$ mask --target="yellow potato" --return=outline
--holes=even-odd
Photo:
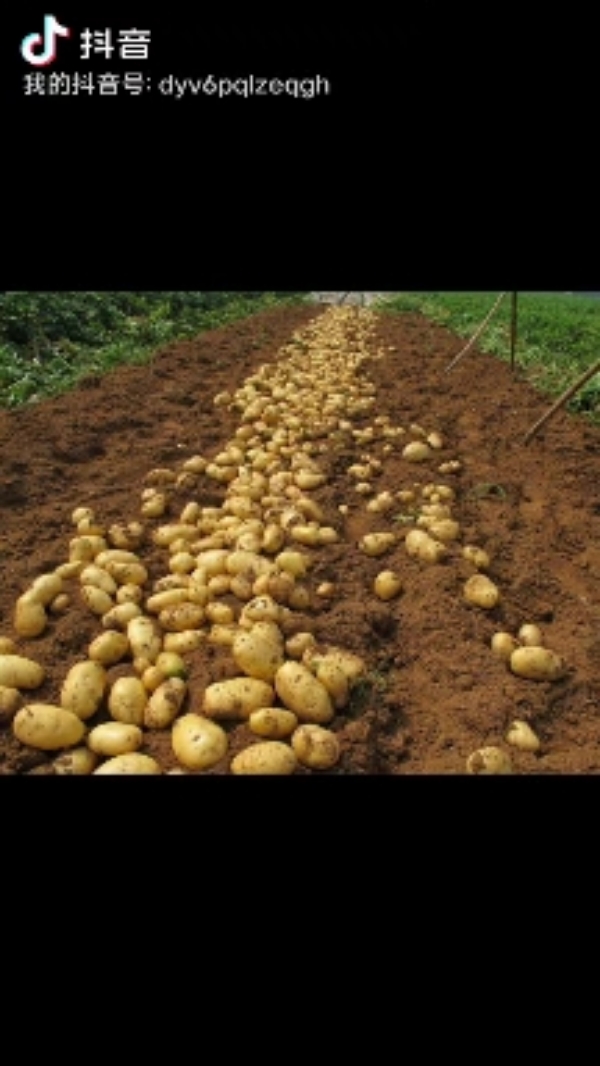
[[[359,540],[358,547],[367,555],[371,557],[376,557],[382,555],[391,549],[397,543],[397,539],[396,535],[390,532],[376,532],[366,534]]]
[[[302,631],[294,634],[285,641],[285,651],[291,658],[298,659],[302,659],[303,655],[311,648],[316,647],[316,640],[313,634],[308,631]]]
[[[288,660],[277,670],[274,681],[275,690],[285,707],[295,713],[301,722],[327,723],[334,717],[334,705],[327,689],[323,683],[316,678],[307,665],[293,660]]]
[[[534,752],[539,750],[541,745],[538,737],[527,722],[520,720],[514,720],[511,724],[505,738],[508,743],[524,751]]]
[[[131,562],[122,562],[115,560],[108,560],[105,564],[105,568],[118,585],[131,584],[142,586],[147,582],[149,576],[148,571],[144,565],[139,561]]]
[[[189,602],[184,602],[162,609],[159,614],[158,620],[161,627],[168,632],[179,632],[200,629],[205,619],[205,609],[200,604]]]
[[[539,646],[523,646],[515,650],[510,657],[510,668],[514,674],[527,679],[541,681],[553,681],[564,677],[566,672],[566,665],[564,659],[552,650]]]
[[[122,722],[112,721],[94,727],[87,735],[86,742],[91,751],[97,754],[110,757],[138,751],[143,742],[143,733],[141,728],[131,723],[127,724]]]
[[[508,662],[512,654],[519,646],[518,641],[509,633],[505,631],[500,631],[493,634],[491,641],[491,650],[496,657]]]
[[[162,642],[163,650],[170,653],[182,654],[199,648],[207,638],[206,630],[200,629],[195,629],[176,632],[168,632],[164,634]]]
[[[15,642],[12,638],[5,636],[0,636],[0,655],[13,654],[18,654],[17,646]]]
[[[189,602],[189,584],[186,585],[164,589],[153,594],[146,601],[146,607],[147,611],[153,614],[158,614],[163,610],[180,604]]]
[[[85,746],[73,748],[69,751],[58,756],[53,763],[55,773],[61,775],[88,775],[92,773],[98,764],[99,759],[98,755]]]
[[[295,730],[291,738],[291,745],[299,761],[304,765],[313,769],[329,769],[337,763],[341,754],[340,744],[335,733],[316,724],[304,724]]]
[[[275,622],[270,621],[256,622],[250,629],[242,629],[238,631],[234,638],[232,646],[232,654],[237,666],[248,676],[260,679],[268,682],[272,682],[277,671],[284,661],[284,643],[281,631]]]
[[[318,681],[322,683],[327,690],[336,709],[341,709],[347,704],[350,694],[350,680],[340,664],[335,658],[326,656],[316,657],[311,661],[311,666]]]
[[[25,745],[42,750],[56,750],[76,746],[82,740],[85,730],[84,722],[71,711],[55,705],[44,703],[30,703],[21,708],[16,714],[13,723],[13,732],[17,739]]]
[[[54,571],[42,574],[35,578],[30,587],[29,591],[33,598],[37,599],[43,606],[48,606],[55,597],[63,591],[64,584],[61,575]]]
[[[162,774],[162,770],[158,762],[153,758],[140,752],[128,752],[108,759],[93,771],[94,775],[153,775]]]
[[[289,745],[277,740],[269,740],[262,742],[258,742],[238,753],[231,761],[230,769],[233,774],[240,775],[275,775],[280,776],[293,774],[298,765],[297,755]]]
[[[324,661],[336,663],[342,670],[351,683],[355,681],[365,673],[366,669],[365,661],[357,654],[334,645],[315,645],[308,646],[304,653],[303,660],[310,669],[316,670],[317,662]]]
[[[277,707],[258,708],[249,715],[248,724],[252,732],[265,738],[278,739],[291,735],[298,725],[297,716],[291,711]]]
[[[411,462],[421,462],[431,458],[431,449],[425,441],[414,441],[407,444],[402,451],[402,457]]]
[[[80,582],[84,585],[91,585],[102,590],[112,597],[117,591],[117,583],[105,568],[96,563],[92,563],[82,569],[79,575]]]
[[[48,617],[44,605],[29,591],[22,594],[16,601],[13,619],[13,626],[18,635],[25,638],[33,638],[43,633],[48,623]]]
[[[133,618],[127,623],[126,630],[134,659],[147,659],[149,663],[154,663],[162,648],[162,640],[160,628],[154,619],[142,615]]]
[[[470,604],[485,609],[492,609],[500,602],[501,596],[498,586],[485,575],[479,573],[469,578],[465,583],[463,587],[463,592],[465,600]]]
[[[541,630],[537,625],[529,623],[525,623],[518,630],[517,636],[522,645],[529,646],[543,646],[543,638]]]
[[[387,601],[396,597],[402,590],[402,580],[399,574],[392,570],[385,570],[377,574],[373,583],[373,590],[376,596],[383,601]]]
[[[90,584],[88,585],[82,585],[80,591],[81,599],[91,612],[99,616],[104,616],[115,606],[112,597],[102,589],[95,585]]]
[[[106,670],[102,663],[91,660],[85,660],[75,664],[70,668],[61,688],[60,697],[60,706],[72,712],[83,721],[87,720],[97,712],[103,699],[107,685],[107,679]]]
[[[432,537],[425,531],[421,529],[412,529],[406,535],[404,543],[408,555],[423,562],[433,564],[441,561],[447,555],[448,549],[446,545]]]
[[[228,746],[228,739],[225,730],[215,722],[203,716],[193,713],[188,713],[177,718],[173,725],[171,737],[172,749],[179,762],[188,769],[207,769],[215,765],[225,756]]]
[[[185,679],[187,677],[188,671],[186,664],[181,655],[173,651],[162,651],[158,656],[154,665],[164,674],[165,678],[172,677],[177,677]]]
[[[512,773],[512,764],[509,755],[501,749],[495,746],[487,746],[473,752],[468,758],[466,765],[467,773],[475,775],[506,775]]]
[[[187,683],[181,677],[173,676],[162,682],[152,693],[144,709],[144,726],[148,729],[164,729],[171,725],[180,710],[187,692]]]
[[[269,595],[263,594],[263,595],[251,598],[244,606],[241,611],[239,621],[242,626],[250,627],[255,623],[261,621],[269,621],[278,622],[281,616],[281,606]]]
[[[24,698],[18,688],[10,686],[1,685],[0,688],[0,727],[9,724],[13,719],[15,714],[24,704]]]
[[[105,666],[114,665],[125,657],[130,651],[129,640],[124,632],[109,629],[94,639],[88,647],[88,654],[90,659],[98,662]]]
[[[141,678],[130,676],[116,678],[110,689],[108,696],[108,708],[112,718],[116,721],[126,724],[133,724],[139,727],[143,726],[144,720],[144,710],[148,701],[148,690]],[[161,673],[159,684],[165,679]]]
[[[128,600],[127,602],[120,602],[102,615],[102,624],[104,628],[111,629],[118,629],[126,631],[129,622],[134,618],[142,617],[143,613],[141,608],[137,602]]]
[[[203,715],[211,719],[247,720],[252,712],[258,708],[272,706],[275,699],[275,692],[273,686],[264,680],[245,676],[212,683],[207,686],[204,692],[201,706]]]
[[[462,550],[462,554],[465,559],[472,564],[479,570],[484,570],[489,569],[491,562],[489,555],[482,549],[474,545],[470,544],[464,546]]]
[[[37,662],[27,657],[11,653],[0,654],[0,686],[21,689],[34,689],[39,687],[45,679],[46,673],[44,668]]]

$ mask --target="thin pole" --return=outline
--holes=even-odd
[[[523,443],[527,445],[537,431],[547,422],[554,413],[558,410],[592,377],[600,371],[600,361],[589,368],[562,394],[542,417],[535,422],[525,435]]]
[[[449,372],[452,368],[467,352],[472,346],[480,335],[500,304],[506,293],[500,293],[497,299],[492,307],[468,342],[464,347],[453,359],[444,370],[444,373]]]
[[[515,356],[517,340],[517,292],[511,292],[511,312],[510,335],[510,363],[511,369],[514,373],[515,365]]]

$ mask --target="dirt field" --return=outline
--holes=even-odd
[[[320,646],[334,644],[363,658],[364,672],[327,726],[339,739],[339,760],[321,771],[299,764],[296,774],[465,774],[469,755],[487,745],[507,752],[514,774],[594,774],[600,772],[600,430],[562,411],[524,448],[523,434],[550,405],[506,365],[474,348],[446,376],[443,371],[465,341],[417,315],[386,316],[358,306],[339,311],[311,306],[261,313],[252,319],[158,351],[150,366],[118,370],[104,378],[90,378],[68,396],[0,414],[0,553],[0,635],[14,639],[16,650],[43,665],[46,680],[21,701],[57,703],[68,668],[87,657],[89,644],[102,630],[102,621],[83,604],[77,575],[64,580],[69,602],[38,637],[19,638],[13,627],[15,601],[35,577],[66,562],[76,530],[71,515],[76,507],[91,507],[102,527],[139,520],[142,493],[152,470],[166,467],[179,477],[184,461],[198,454],[211,462],[234,438],[242,423],[242,404],[212,402],[224,390],[233,396],[261,366],[264,381],[292,360],[298,397],[294,425],[309,426],[330,406],[334,416],[313,443],[312,459],[326,479],[303,493],[320,504],[323,524],[336,530],[338,539],[313,546],[286,542],[309,557],[306,606],[287,609],[286,635],[309,630]],[[145,538],[136,553],[148,570],[148,586],[169,572],[169,552],[153,543],[153,531],[176,520],[189,502],[219,510],[227,500],[228,486],[203,472],[169,485],[165,515],[144,520]],[[496,631],[515,633],[524,622],[538,625],[545,645],[561,656],[565,667],[559,679],[538,681],[516,676],[489,646]],[[436,564],[407,555],[404,539],[430,500],[431,484],[453,489],[446,505],[458,532]],[[240,674],[228,646],[206,638],[187,654],[188,692],[182,712],[199,710],[207,684]],[[24,745],[13,735],[12,713],[4,713],[0,734],[0,774],[53,774],[57,754]],[[498,604],[488,609],[466,603],[462,586],[477,570],[461,553],[465,544],[476,544],[490,555],[488,574],[501,592]],[[233,756],[259,739],[244,721],[222,721],[228,740],[227,754],[211,768],[191,773],[228,774]],[[164,772],[178,768],[169,729],[145,729],[141,751],[154,757]],[[318,366],[314,386],[319,414],[315,416],[301,378],[315,351],[330,357],[333,367],[355,366],[351,380],[339,368],[331,381]],[[417,427],[442,439],[423,462],[410,462],[401,454],[408,441],[423,439]],[[524,750],[506,742],[507,729],[515,719],[528,723],[539,741],[538,750]],[[395,570],[402,582],[398,596],[385,602],[374,595],[373,582],[380,570]],[[358,542],[370,532],[394,533],[394,543],[381,557],[368,556]],[[387,491],[394,505],[380,512],[366,509],[370,499]],[[225,591],[220,597],[237,618],[246,601]],[[128,658],[108,668],[108,679],[134,672]],[[255,429],[263,445],[270,441],[277,421],[265,421]],[[109,720],[106,698],[86,726]],[[370,473],[360,476],[348,468],[371,462]],[[454,460],[460,467],[440,473],[440,465]],[[356,491],[361,481],[371,485],[371,492]]]

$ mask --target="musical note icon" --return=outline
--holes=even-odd
[[[69,28],[62,26],[54,16],[47,14],[44,18],[44,27],[43,34],[35,33],[29,34],[22,40],[20,50],[23,57],[29,64],[36,66],[45,66],[50,64],[56,59],[57,51],[57,37],[69,37],[71,32]],[[41,44],[42,50],[38,51]]]

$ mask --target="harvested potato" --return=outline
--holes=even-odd
[[[373,585],[373,590],[376,596],[383,601],[387,601],[392,599],[399,595],[402,590],[402,580],[399,574],[393,570],[383,570],[376,575]]]
[[[40,575],[34,579],[30,587],[29,592],[31,596],[44,606],[48,606],[55,597],[63,591],[64,585],[62,576],[55,571],[51,571]]]
[[[199,604],[191,602],[185,602],[161,609],[157,620],[164,631],[171,632],[182,632],[196,629],[200,629],[205,619],[205,608]]]
[[[16,713],[24,704],[24,698],[18,688],[9,686],[2,685],[0,688],[0,727],[4,726],[11,723]]]
[[[316,647],[316,639],[313,633],[306,631],[301,631],[292,635],[286,640],[284,645],[286,653],[292,658],[297,659],[301,659],[306,651],[310,648]]]
[[[334,645],[315,645],[310,646],[304,651],[303,660],[309,668],[315,670],[317,663],[324,660],[336,663],[342,669],[351,684],[365,673],[366,667],[365,663],[361,656]]]
[[[105,568],[96,563],[92,563],[82,569],[79,575],[79,579],[82,585],[91,585],[100,589],[112,597],[117,591],[117,583]]]
[[[153,691],[144,708],[144,726],[148,729],[164,729],[171,725],[177,716],[182,706],[187,690],[187,682],[180,677],[172,676],[164,681]]]
[[[114,774],[133,775],[154,775],[161,774],[162,770],[158,762],[150,756],[137,751],[118,755],[108,759],[93,771],[94,775],[110,775]]]
[[[244,676],[216,682],[208,685],[204,692],[201,705],[203,715],[211,719],[247,720],[252,712],[258,708],[272,706],[275,700],[275,691],[272,685],[261,679]]]
[[[132,653],[134,659],[145,659],[150,663],[154,663],[158,655],[163,649],[161,631],[156,621],[152,618],[142,615],[133,618],[127,623],[126,630]]]
[[[248,724],[252,732],[262,737],[272,739],[279,739],[291,735],[298,725],[297,716],[292,712],[283,708],[276,707],[258,708],[249,715]]]
[[[98,764],[99,760],[99,756],[86,746],[80,746],[63,753],[54,759],[53,764],[55,773],[61,775],[88,775],[92,773]]]
[[[251,628],[238,630],[233,640],[232,646],[232,654],[237,666],[247,675],[268,682],[272,682],[277,671],[284,661],[284,641],[281,631],[275,622],[270,621],[256,622]]]
[[[5,636],[0,636],[0,655],[17,654],[18,652],[17,646],[15,642],[12,638]]]
[[[190,713],[178,717],[173,724],[171,737],[172,749],[179,762],[188,769],[207,770],[220,761],[226,754],[228,747],[228,739],[225,730],[217,723],[201,715]]]
[[[329,769],[337,763],[341,754],[340,744],[335,733],[318,725],[310,723],[299,726],[292,735],[291,745],[300,763],[312,769]]]
[[[448,550],[446,545],[432,537],[425,531],[421,529],[412,529],[406,535],[404,543],[407,554],[412,557],[426,563],[438,563],[446,557]]]
[[[397,539],[396,535],[390,532],[376,532],[366,534],[358,541],[358,548],[370,557],[375,557],[383,555],[396,545]]]
[[[0,686],[21,689],[34,689],[39,687],[45,679],[46,673],[43,667],[38,663],[30,658],[9,652],[4,654],[0,654]]]
[[[328,723],[333,717],[335,712],[332,699],[325,685],[316,677],[308,666],[295,660],[288,660],[277,670],[274,680],[275,690],[285,707],[295,713],[301,722]]]
[[[147,687],[140,678],[132,676],[124,676],[116,679],[111,686],[107,700],[109,712],[114,720],[125,724],[133,724],[140,727],[144,724],[144,710],[149,698]],[[160,674],[159,684],[165,678]]]
[[[423,462],[430,458],[432,453],[430,446],[424,441],[412,441],[404,447],[401,454],[403,458],[410,462]]]
[[[137,602],[128,599],[126,602],[120,602],[105,613],[102,617],[102,624],[104,628],[111,629],[117,628],[126,632],[129,622],[134,618],[141,617],[143,613],[141,608]]]
[[[42,703],[29,703],[22,707],[16,714],[13,720],[13,733],[21,743],[37,749],[50,751],[75,746],[82,740],[85,730],[84,722],[71,711],[52,704]]]
[[[29,591],[22,594],[16,601],[13,618],[13,626],[18,635],[25,638],[33,638],[43,633],[48,623],[48,617],[44,605]]]
[[[475,751],[468,757],[466,765],[467,773],[475,775],[507,775],[513,772],[512,764],[509,755],[497,746],[486,746]]]
[[[336,709],[341,709],[347,704],[350,694],[350,680],[339,662],[333,657],[325,655],[311,660],[310,667],[316,677],[326,688]]]
[[[143,733],[141,728],[131,723],[126,723],[115,721],[103,723],[93,728],[87,735],[86,742],[91,751],[99,755],[111,757],[137,751],[143,743]]]
[[[187,679],[188,671],[186,664],[181,655],[173,651],[162,651],[158,656],[156,660],[155,665],[163,674],[165,678],[176,677]]]
[[[90,659],[98,662],[106,667],[117,663],[125,657],[130,651],[129,641],[125,633],[121,631],[108,629],[93,640],[88,647],[88,654]]]
[[[281,776],[293,774],[298,766],[298,760],[293,748],[281,741],[270,740],[262,742],[258,742],[238,753],[231,761],[230,769],[233,774],[240,775],[272,775]]]
[[[540,740],[531,727],[527,722],[520,720],[514,720],[511,724],[506,735],[506,741],[520,750],[531,752],[535,752],[539,750],[541,745]]]
[[[551,681],[558,680],[565,676],[566,670],[566,663],[562,657],[550,649],[539,646],[523,646],[518,648],[512,653],[509,661],[512,672],[523,678],[540,681]]]
[[[179,654],[183,654],[194,650],[200,647],[207,638],[207,632],[203,629],[195,629],[176,632],[169,632],[164,634],[162,642],[164,652]]]
[[[489,569],[491,562],[489,555],[484,549],[471,544],[466,544],[462,550],[462,556],[479,570],[485,570]]]
[[[113,598],[106,592],[98,586],[91,584],[81,586],[80,595],[83,602],[93,614],[100,616],[106,615],[114,606]]]
[[[498,586],[485,575],[479,573],[469,578],[465,583],[463,587],[463,593],[465,600],[470,604],[485,609],[492,609],[500,602],[501,596]]]
[[[523,646],[543,646],[543,638],[541,630],[537,625],[529,623],[525,623],[518,629],[517,637]]]
[[[518,641],[513,637],[511,633],[504,631],[499,631],[494,633],[491,639],[491,650],[496,657],[507,662],[509,661],[512,654],[519,646]]]
[[[60,704],[63,708],[72,712],[84,722],[95,714],[99,708],[105,693],[107,685],[107,676],[105,667],[99,662],[92,660],[84,660],[73,665],[68,672],[61,688],[60,697]]]

